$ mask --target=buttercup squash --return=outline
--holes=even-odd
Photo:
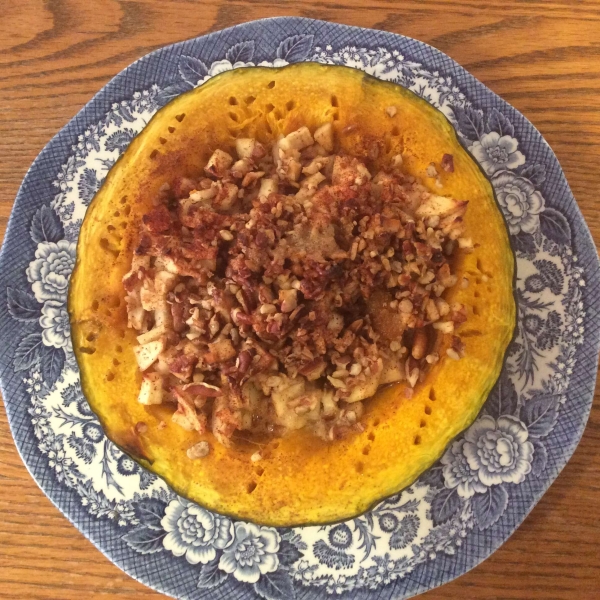
[[[513,287],[514,260],[505,225],[489,183],[468,153],[460,145],[454,129],[441,112],[405,89],[344,67],[302,63],[278,69],[256,68],[232,70],[181,96],[159,111],[116,163],[88,209],[79,237],[76,266],[71,281],[69,304],[74,348],[80,368],[83,391],[110,439],[151,471],[164,478],[178,493],[217,512],[270,525],[285,526],[336,521],[355,516],[379,500],[408,486],[442,454],[448,443],[474,420],[498,377],[515,322]],[[332,123],[339,152],[365,158],[371,140],[383,140],[382,153],[369,159],[378,167],[385,167],[401,154],[403,171],[418,178],[433,193],[468,201],[464,227],[473,243],[473,252],[460,254],[453,271],[464,285],[455,285],[444,297],[447,302],[465,304],[468,319],[459,332],[465,349],[461,360],[453,360],[449,336],[438,336],[440,359],[410,396],[402,384],[385,388],[365,404],[364,430],[336,441],[321,441],[302,429],[268,442],[261,450],[261,461],[253,463],[249,458],[257,449],[251,444],[211,445],[212,451],[200,460],[191,460],[185,452],[199,441],[198,433],[181,428],[170,419],[172,410],[162,404],[146,406],[137,401],[142,379],[135,356],[136,332],[128,328],[123,277],[130,269],[141,217],[148,212],[162,187],[177,177],[199,177],[215,149],[234,150],[236,138],[255,138],[268,147],[279,137],[305,126],[312,132],[325,123]],[[438,167],[431,177],[432,163]]]

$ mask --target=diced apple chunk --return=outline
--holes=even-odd
[[[141,371],[147,370],[158,358],[158,357],[165,348],[165,343],[162,339],[151,342],[135,347],[134,351],[138,365]]]
[[[205,172],[210,175],[220,178],[224,176],[233,162],[233,158],[226,152],[217,148],[210,158],[205,168]]]
[[[140,291],[140,298],[142,306],[146,311],[151,311],[155,309],[158,304],[161,300],[161,296],[156,290],[152,281],[147,279]]]
[[[361,185],[372,179],[369,170],[360,162],[356,158],[345,156],[336,156],[334,162],[332,173],[332,181],[333,185],[342,185],[346,186],[355,185]]]
[[[208,345],[210,353],[204,359],[211,364],[224,362],[233,358],[237,355],[237,352],[229,339],[222,339]]]
[[[195,430],[202,434],[207,430],[207,418],[205,414],[201,413],[197,413],[193,400],[184,393],[180,392],[176,388],[174,393],[178,403],[178,408],[172,416],[172,420],[185,428],[183,429]]]
[[[231,437],[235,431],[241,427],[241,415],[239,410],[231,410],[226,396],[222,396],[215,399],[212,411],[212,432],[218,442],[227,447],[231,447],[232,444]]]
[[[319,172],[331,162],[331,157],[327,156],[317,156],[305,167],[302,170],[303,173],[307,175],[313,175]]]
[[[178,274],[182,272],[182,270],[175,260],[172,257],[164,256],[160,258],[164,264],[164,268],[171,273]]]
[[[185,430],[190,431],[194,430],[194,426],[192,424],[181,410],[178,410],[173,413],[171,418],[173,422]]]
[[[373,375],[365,380],[365,382],[353,389],[350,394],[345,400],[346,402],[351,403],[367,399],[375,394],[379,385],[379,374]]]
[[[292,150],[301,150],[315,143],[308,127],[301,127],[285,136],[279,143],[279,148],[285,152]]]
[[[143,377],[140,392],[138,398],[138,403],[145,405],[154,405],[162,403],[163,393],[163,378],[157,373],[149,373],[143,375]]]
[[[281,383],[272,393],[273,400],[282,401],[287,402],[303,394],[304,392],[306,383],[304,378],[300,377],[293,379],[288,378],[284,376],[280,376]]]
[[[128,327],[140,330],[144,327],[146,319],[146,312],[141,305],[135,306],[128,305]]]
[[[242,181],[242,187],[244,188],[252,186],[260,179],[265,175],[265,171],[251,171],[245,175]]]
[[[140,293],[138,289],[136,289],[127,293],[126,299],[128,319],[128,327],[133,328],[139,331],[143,329],[146,321],[146,312],[141,304]]]
[[[305,415],[299,415],[292,404],[294,400],[298,399],[305,394],[305,379],[301,377],[292,380],[286,378],[278,389],[272,392],[271,397],[279,423],[288,429],[300,429],[305,425],[307,420]]]
[[[466,201],[460,201],[450,197],[435,195],[431,195],[421,203],[417,208],[414,215],[419,218],[426,218],[435,216],[442,217],[455,213],[466,207],[467,203]]]
[[[302,149],[312,145],[314,141],[309,129],[305,125],[297,130],[289,134],[279,142],[279,148],[285,152],[292,150],[302,150]]]
[[[172,324],[172,318],[171,307],[164,297],[157,303],[154,311],[155,325],[157,327],[165,326],[169,328]]]
[[[301,174],[302,166],[300,162],[294,158],[290,158],[284,160],[281,168],[284,174],[286,179],[292,182],[297,182]]]
[[[326,123],[317,128],[314,134],[314,138],[316,142],[322,146],[326,151],[331,152],[334,150],[334,142],[333,127],[331,123]]]
[[[334,392],[327,389],[322,391],[321,399],[323,414],[326,416],[332,416],[336,414],[338,409],[338,406],[335,400]]]
[[[252,168],[252,161],[248,158],[244,158],[246,159],[241,159],[235,162],[231,168],[232,176],[239,179],[244,177]]]
[[[318,185],[326,179],[325,175],[319,172],[318,172],[306,177],[301,183],[301,187],[305,189],[313,192],[317,190]]]
[[[210,452],[210,444],[206,441],[202,441],[189,448],[186,452],[187,456],[190,460],[194,460],[203,458],[207,456]]]
[[[147,269],[150,268],[150,255],[137,255],[133,254],[132,261],[131,272],[137,271],[141,268]]]
[[[183,205],[186,204],[188,205],[198,203],[206,203],[216,196],[218,190],[214,184],[207,189],[199,190],[193,190],[190,194],[188,199],[184,199],[179,202]]]
[[[178,280],[178,278],[176,274],[166,271],[160,271],[156,273],[154,281],[155,287],[155,291],[159,294],[163,296],[172,290],[175,286]]]
[[[366,378],[365,382],[353,389],[349,397],[345,398],[344,400],[349,403],[360,401],[369,398],[375,394],[379,385],[383,370],[383,366],[380,358],[378,362],[371,365],[371,375]]]
[[[164,325],[159,327],[155,327],[149,331],[138,336],[137,339],[138,343],[142,345],[159,340],[161,337],[167,333],[167,329]]]
[[[237,201],[238,197],[238,187],[234,184],[229,182],[224,184],[219,190],[217,194],[212,201],[212,205],[214,209],[219,210],[226,211],[231,209]]]
[[[297,308],[297,289],[291,289],[289,290],[279,290],[279,299],[281,303],[281,312],[285,313],[289,313]]]
[[[398,382],[404,379],[404,371],[397,364],[389,362],[390,363],[385,363],[379,380],[378,385],[381,385]]]
[[[277,182],[273,179],[269,178],[266,179],[262,178],[258,196],[261,197],[268,197],[270,194],[278,192],[278,186]]]
[[[258,145],[257,141],[253,138],[240,138],[236,140],[236,152],[239,159],[252,158],[255,153],[256,146]]]

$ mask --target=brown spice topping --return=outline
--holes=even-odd
[[[463,232],[464,202],[432,194],[399,169],[400,159],[390,171],[373,172],[359,158],[331,154],[333,130],[324,126],[315,132],[316,143],[307,127],[291,133],[268,151],[257,140],[237,140],[237,159],[218,149],[208,163],[202,180],[179,178],[162,191],[153,208],[141,220],[139,241],[131,272],[124,278],[130,325],[151,341],[138,347],[137,356],[163,388],[147,386],[153,398],[139,398],[145,403],[170,402],[177,407],[172,419],[183,427],[203,432],[209,427],[220,442],[228,446],[235,431],[280,435],[286,430],[309,426],[323,439],[335,439],[361,427],[362,404],[381,384],[404,380],[413,388],[439,356],[432,349],[433,329],[450,332],[467,318],[462,305],[449,305],[439,297],[457,282],[450,262]],[[453,359],[464,354],[464,346],[456,336],[448,354]],[[441,168],[450,172],[454,169],[452,155],[444,155]]]

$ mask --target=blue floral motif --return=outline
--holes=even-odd
[[[65,192],[70,188],[69,184],[74,178],[76,169],[81,166],[81,161],[74,156],[70,156],[67,160],[66,164],[64,164],[62,170],[57,174],[57,178],[52,184],[63,192]]]
[[[40,324],[42,327],[42,338],[45,345],[57,348],[71,348],[70,324],[69,317],[65,304],[61,302],[53,300],[49,300],[44,303],[41,311]]]
[[[90,168],[85,168],[78,184],[79,193],[81,200],[85,205],[89,204],[100,187],[101,182],[99,179],[95,170]]]
[[[235,522],[235,538],[232,544],[224,550],[219,562],[219,568],[227,573],[232,574],[239,581],[251,583],[256,583],[262,575],[275,572],[279,566],[278,552],[280,543],[280,537],[276,530],[270,527],[261,527],[251,523]]]
[[[83,435],[90,441],[94,443],[98,443],[104,439],[104,433],[100,425],[96,423],[91,422],[85,424],[83,428]]]
[[[349,548],[352,544],[353,540],[353,536],[351,531],[349,527],[345,524],[341,524],[332,528],[329,533],[328,537],[331,544],[333,546],[340,549],[345,549]]]
[[[562,320],[559,314],[555,311],[548,312],[548,315],[543,330],[537,339],[537,345],[542,350],[548,350],[557,344],[560,339]]]
[[[539,228],[539,214],[545,209],[545,201],[540,192],[536,190],[532,183],[526,179],[518,176],[510,171],[500,171],[493,176],[492,181],[498,201],[503,211],[511,234],[517,234],[521,232],[532,234]]]
[[[396,531],[391,535],[389,543],[390,548],[394,550],[400,550],[405,548],[416,538],[420,523],[419,518],[415,515],[407,515],[402,518]]]
[[[487,486],[480,481],[477,471],[472,469],[464,452],[465,439],[461,439],[454,442],[446,451],[440,462],[444,465],[443,472],[447,488],[456,488],[459,495],[464,498],[470,498],[476,493],[484,493]]]
[[[93,125],[86,130],[83,135],[78,136],[79,141],[84,147],[88,152],[93,150],[100,151],[100,144],[99,142],[102,131],[99,126]]]
[[[420,73],[433,85],[439,84],[443,86],[442,95],[446,93],[446,99],[450,97],[453,93],[459,95],[459,89],[454,87],[451,79],[439,78],[439,74],[424,73],[420,64],[406,59],[402,54],[395,50],[391,51],[385,48],[369,49],[352,46],[345,46],[335,51],[330,45],[323,48],[317,46],[311,60],[331,64],[340,64],[362,70],[373,76],[388,80],[407,83]],[[439,103],[445,102],[443,96]]]
[[[38,246],[35,253],[35,260],[30,263],[26,272],[28,280],[32,285],[32,290],[38,302],[42,303],[49,300],[65,301],[68,287],[69,278],[75,263],[76,244],[65,240],[61,240],[57,242],[41,242]]]
[[[246,40],[238,43],[229,48],[226,53],[226,59],[234,64],[238,62],[250,62],[253,58],[255,50],[255,40]]]
[[[32,240],[37,244],[44,242],[58,242],[62,240],[64,236],[64,230],[61,222],[53,207],[42,205],[34,214],[32,218],[29,230],[29,234]]]
[[[71,483],[81,478],[81,474],[75,462],[68,455],[65,448],[65,437],[61,435],[50,438],[40,443],[40,449],[48,456],[48,464],[53,470],[56,477],[59,482],[65,481]]]
[[[294,578],[298,581],[305,585],[310,585],[314,581],[315,577],[315,572],[319,568],[318,564],[311,565],[308,560],[300,560],[295,570],[294,574]]]
[[[156,476],[152,473],[144,469],[139,469],[140,487],[141,490],[146,490],[152,486],[157,480]]]
[[[65,239],[71,242],[76,241],[82,224],[82,220],[76,220],[68,223],[64,228],[65,232]]]
[[[108,136],[105,142],[105,147],[107,151],[116,151],[120,153],[124,151],[135,136],[135,132],[130,128],[124,128]]]
[[[95,457],[97,452],[97,449],[95,444],[85,437],[80,437],[73,431],[69,436],[68,440],[69,446],[75,450],[77,457],[81,459],[86,464],[90,464]]]
[[[81,399],[77,401],[77,410],[81,415],[86,416],[93,416],[94,413],[92,411],[89,405],[89,404],[85,398],[81,398]]]
[[[501,135],[494,130],[481,136],[469,149],[473,155],[489,176],[499,171],[509,169],[514,169],[525,163],[525,157],[518,149],[518,142],[515,138],[508,135]]]
[[[435,498],[432,506],[436,513],[436,520],[441,523],[446,522],[461,510],[465,499],[473,511],[477,524],[481,530],[491,527],[502,516],[508,504],[508,493],[504,487],[505,483],[520,484],[532,470],[535,458],[534,451],[545,454],[545,449],[538,444],[537,450],[529,439],[530,435],[526,423],[514,416],[505,414],[496,419],[487,413],[480,418],[464,433],[464,437],[455,441],[447,450],[441,460],[445,488]],[[501,381],[501,387],[490,400],[497,407],[511,407],[514,389],[510,383]],[[539,409],[526,411],[527,421],[536,422],[541,414],[545,419],[549,408],[545,405]]]
[[[541,278],[544,285],[548,287],[552,293],[558,296],[562,291],[564,283],[564,277],[559,268],[554,262],[544,259],[533,261],[534,266],[538,269]]]
[[[277,48],[275,61],[280,61],[297,62],[306,60],[310,54],[313,44],[314,36],[310,34],[300,34],[288,38],[282,41]]]
[[[197,87],[211,78],[224,72],[234,69],[243,67],[256,66],[250,60],[246,61],[239,60],[233,63],[227,58],[213,62],[209,68],[196,58],[188,56],[182,56],[179,63],[179,71],[183,80],[192,87]],[[271,66],[280,67],[290,64],[282,59],[275,59],[274,63],[259,63],[259,66]]]
[[[216,551],[224,549],[233,542],[233,525],[230,520],[210,512],[203,508],[182,498],[178,498],[168,505],[161,524],[167,534],[163,541],[164,547],[176,556],[184,556],[190,564],[208,563],[216,557]],[[240,558],[241,564],[240,568],[243,569],[253,563],[245,559],[245,555]],[[241,547],[240,554],[244,554],[243,539],[237,544]],[[250,555],[251,550],[248,544],[247,554]]]
[[[117,471],[122,475],[126,477],[136,474],[139,470],[139,465],[132,459],[126,455],[121,455],[117,461]]]
[[[27,393],[37,400],[39,400],[39,395],[43,390],[41,379],[41,374],[36,369],[31,373],[31,377],[23,379],[23,382],[26,386]]]
[[[57,203],[55,208],[57,216],[63,221],[68,221],[72,218],[75,208],[75,203]]]
[[[504,482],[517,484],[522,482],[531,470],[531,462],[533,454],[533,445],[528,439],[528,431],[525,425],[518,419],[510,415],[502,416],[496,421],[491,416],[487,415],[477,420],[465,433],[465,442],[462,449],[470,469],[477,474],[480,482],[485,486],[497,485]]]
[[[531,313],[525,315],[523,319],[523,324],[525,331],[533,336],[538,336],[541,332],[544,326],[544,321],[540,316],[536,314]]]
[[[544,291],[547,285],[543,277],[539,274],[534,274],[527,277],[525,281],[525,290],[530,293],[534,294],[538,294]]]
[[[82,391],[80,385],[72,384],[63,389],[63,404],[67,407],[74,403],[79,402],[83,400],[83,396]]]
[[[344,523],[332,527],[328,534],[328,543],[324,540],[317,540],[313,546],[313,553],[318,560],[329,567],[337,570],[345,568],[349,568],[355,563],[355,557],[346,551],[351,547],[353,540],[353,535],[351,529]]]
[[[378,516],[379,526],[381,530],[387,533],[391,533],[397,530],[399,522],[398,518],[395,514],[390,512],[386,512],[381,514]]]

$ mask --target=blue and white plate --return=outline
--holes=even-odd
[[[50,499],[113,562],[136,579],[173,597],[184,599],[256,598],[279,600],[326,598],[371,599],[407,598],[451,580],[469,570],[495,551],[524,519],[572,455],[585,426],[593,397],[599,341],[599,264],[594,244],[553,152],[536,129],[524,117],[443,53],[418,41],[388,33],[298,18],[279,18],[253,22],[163,48],[139,60],[115,77],[42,151],[28,173],[16,198],[0,260],[1,385],[14,438],[27,468]],[[161,105],[226,70],[252,65],[277,67],[303,60],[346,65],[409,88],[443,112],[454,123],[461,139],[491,179],[508,225],[517,258],[518,329],[500,380],[476,422],[448,448],[441,460],[412,486],[353,520],[323,527],[271,528],[225,518],[177,496],[165,483],[135,463],[109,442],[82,394],[70,339],[66,294],[84,212],[113,164]]]

